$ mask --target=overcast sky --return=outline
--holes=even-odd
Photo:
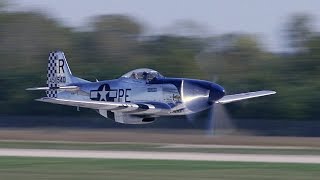
[[[311,14],[315,17],[317,29],[320,29],[320,0],[225,0],[63,0],[15,0],[18,9],[35,9],[43,11],[70,26],[80,27],[85,25],[92,16],[104,14],[126,14],[135,17],[148,27],[149,33],[159,33],[164,32],[179,20],[192,20],[200,24],[205,27],[208,34],[218,34],[232,32],[244,32],[258,34],[263,41],[264,46],[273,51],[279,51],[284,50],[285,44],[281,32],[287,19],[291,14],[298,13],[307,13]]]

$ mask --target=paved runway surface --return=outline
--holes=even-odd
[[[234,154],[212,153],[203,153],[169,152],[155,152],[133,151],[105,151],[83,150],[69,150],[35,149],[10,149],[0,148],[0,156],[7,156],[30,157],[49,157],[72,158],[96,158],[119,159],[145,159],[168,160],[189,160],[212,161],[224,161],[247,162],[262,162],[285,163],[320,163],[320,156],[314,155],[276,155],[254,154]]]

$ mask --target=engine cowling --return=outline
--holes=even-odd
[[[183,80],[181,86],[181,90],[182,100],[188,110],[192,111],[193,112],[199,112],[209,108],[214,102],[215,101],[221,98],[225,95],[224,89],[220,86],[216,84],[207,81],[193,80]]]

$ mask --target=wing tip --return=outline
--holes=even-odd
[[[42,101],[42,102],[49,99],[53,99],[55,98],[46,97],[42,97],[34,100],[37,101]]]
[[[24,90],[28,91],[32,91],[45,90],[49,90],[49,88],[47,87],[33,87],[31,88],[27,88]]]
[[[39,99],[35,99],[35,101],[43,101],[43,98],[37,98]]]
[[[277,94],[277,92],[272,90],[264,90],[264,92],[268,93],[270,95]]]

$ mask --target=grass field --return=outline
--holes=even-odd
[[[125,143],[100,143],[78,142],[54,142],[21,141],[0,141],[0,148],[11,148],[34,149],[55,149],[78,150],[107,150],[130,151],[146,151],[169,152],[192,152],[215,153],[229,153],[252,154],[275,154],[298,155],[306,154],[309,155],[320,155],[320,148],[309,147],[301,148],[302,149],[286,148],[276,149],[272,147],[256,148],[249,146],[245,148],[237,148],[236,146],[231,148],[225,147],[226,148],[218,147],[205,147],[207,148],[192,146],[194,147],[171,147],[166,144],[159,144]]]
[[[129,142],[136,143],[162,143],[185,144],[204,144],[227,145],[250,145],[273,146],[295,146],[320,147],[320,137],[285,137],[263,136],[232,135],[205,136],[202,130],[201,133],[188,130],[178,130],[170,131],[166,130],[142,129],[75,129],[59,129],[55,128],[47,129],[43,128],[25,129],[6,129],[0,128],[0,140],[9,140],[32,141],[62,141],[85,142],[113,142],[118,143],[120,142],[125,143]]]
[[[319,179],[320,175],[320,164],[299,164],[277,163],[254,163],[232,162],[196,161],[152,160],[127,160],[105,159],[89,159],[81,158],[77,159],[67,158],[45,158],[23,157],[0,157],[0,180],[14,180],[18,179],[31,180],[39,179],[60,180],[68,179],[69,180],[107,179],[142,180],[150,179],[155,180],[171,179],[182,180],[206,179],[241,180],[273,180],[277,179],[286,180],[302,180]],[[92,150],[140,151],[181,152],[229,153],[258,154],[287,154],[320,155],[320,142],[318,138],[291,138],[247,137],[215,137],[211,138],[194,135],[164,134],[157,134],[150,136],[146,133],[141,134],[133,132],[101,132],[65,131],[61,132],[51,131],[30,131],[2,130],[0,133],[0,148],[45,149]],[[226,146],[216,147],[213,146],[203,147],[196,145],[247,145],[247,147],[231,147]],[[193,146],[183,146],[186,144],[193,144]],[[255,147],[256,144],[264,147]],[[293,146],[292,148],[286,146]]]
[[[309,164],[253,163],[223,162],[180,161],[150,160],[124,160],[102,159],[73,159],[51,158],[34,158],[0,157],[0,180],[11,180],[22,179],[26,180],[45,179],[57,179],[62,180],[66,179],[70,180],[75,179],[79,180],[84,179],[109,179],[128,180],[126,179],[139,180],[150,179],[155,180],[172,179],[180,180],[202,179],[247,180],[260,179],[269,180],[279,179],[284,180],[289,179],[299,180],[319,179],[320,175],[320,165]]]

